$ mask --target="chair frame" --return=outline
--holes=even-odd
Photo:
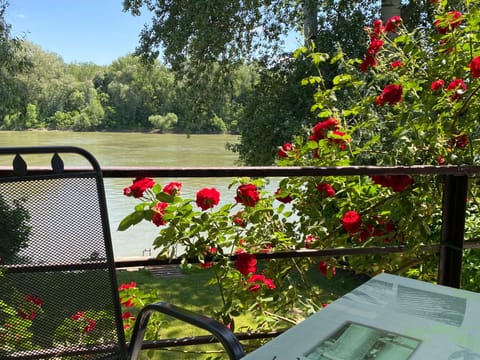
[[[230,359],[240,359],[245,355],[240,343],[233,333],[223,323],[165,302],[158,302],[147,305],[140,311],[135,322],[132,338],[128,345],[125,339],[122,317],[122,311],[119,296],[114,257],[102,170],[96,158],[89,152],[82,148],[71,146],[31,146],[29,147],[0,147],[0,155],[10,155],[14,156],[11,175],[0,176],[0,184],[7,182],[73,177],[94,177],[96,182],[100,209],[102,228],[107,261],[101,262],[90,261],[84,264],[76,265],[75,269],[71,269],[68,265],[48,265],[44,266],[38,265],[0,265],[9,272],[41,272],[59,270],[74,270],[102,268],[108,270],[111,289],[113,295],[112,302],[114,306],[116,325],[116,331],[119,343],[120,359],[137,359],[142,347],[145,332],[151,315],[156,311],[170,316],[208,331],[223,345]],[[34,174],[30,174],[27,164],[22,156],[32,154],[40,154],[51,155],[51,168],[37,168]],[[77,168],[79,167],[65,169],[63,160],[59,154],[74,154],[82,156],[89,162],[91,169]],[[46,350],[39,350],[38,356],[34,355],[20,358],[26,359],[43,358],[46,354]],[[7,357],[19,358],[14,354]],[[88,351],[94,352],[94,349]]]

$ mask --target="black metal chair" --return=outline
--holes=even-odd
[[[0,148],[0,284],[0,359],[136,359],[141,349],[144,335],[151,313],[159,311],[209,331],[222,343],[231,359],[240,359],[244,354],[242,347],[231,331],[219,322],[163,302],[149,304],[138,314],[132,338],[128,344],[125,339],[108,218],[102,172],[96,159],[85,150],[74,147],[24,147],[20,148]],[[65,168],[64,161],[69,161],[74,157],[79,157],[86,165]],[[46,157],[52,165],[38,168],[30,172],[27,164],[44,162]],[[7,157],[10,165],[4,165]]]

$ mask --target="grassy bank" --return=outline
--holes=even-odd
[[[207,316],[213,316],[214,310],[221,308],[221,300],[218,290],[215,286],[207,286],[208,281],[213,277],[213,272],[209,270],[197,270],[185,272],[183,276],[165,277],[155,277],[147,270],[137,271],[118,271],[118,283],[136,282],[138,287],[143,290],[158,290],[158,301],[166,301],[203,314]],[[308,272],[309,279],[318,289],[316,303],[328,303],[341,296],[360,284],[365,279],[340,270],[335,277],[329,280],[319,273],[315,268]],[[216,353],[222,349],[217,345],[202,346],[204,345],[166,350],[154,350],[144,352],[143,359],[204,359],[225,358],[224,354]],[[192,336],[205,334],[197,328],[193,328],[179,321],[170,321],[167,328],[159,333],[161,338]],[[254,319],[247,315],[236,318],[236,329],[241,331],[241,327],[250,325]],[[259,345],[257,341],[243,343],[248,352]]]

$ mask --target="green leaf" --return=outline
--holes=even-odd
[[[308,48],[303,46],[295,50],[293,54],[294,58],[298,58],[300,55],[306,53],[308,50]]]
[[[335,76],[333,80],[333,84],[336,85],[346,84],[352,81],[352,75],[346,74],[341,74],[336,76]]]
[[[137,211],[128,215],[123,219],[122,220],[119,225],[118,228],[119,231],[123,231],[127,229],[132,226],[137,224],[144,219],[144,212],[142,211]]]
[[[148,202],[143,202],[141,203],[136,205],[134,208],[136,212],[143,211],[146,209],[150,208],[151,204]]]
[[[325,110],[317,114],[318,117],[324,118],[333,116],[333,112],[331,110],[327,109],[328,110]]]
[[[325,53],[314,53],[308,56],[310,56],[312,60],[312,62],[316,65],[325,62],[329,59],[329,55]]]
[[[170,203],[174,202],[174,200],[175,196],[173,195],[168,194],[163,192],[158,192],[156,196],[157,200],[162,201],[160,202],[165,202]]]
[[[341,52],[339,52],[330,60],[330,64],[333,64],[341,60],[343,60],[344,56],[344,53],[340,51]]]
[[[156,195],[157,195],[162,192],[162,186],[160,184],[156,183],[152,188],[152,192]]]

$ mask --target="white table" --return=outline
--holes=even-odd
[[[431,359],[438,360],[480,360],[480,294],[387,274],[380,274],[339,299],[258,349],[244,357],[245,360],[400,360],[412,359],[425,360]]]

